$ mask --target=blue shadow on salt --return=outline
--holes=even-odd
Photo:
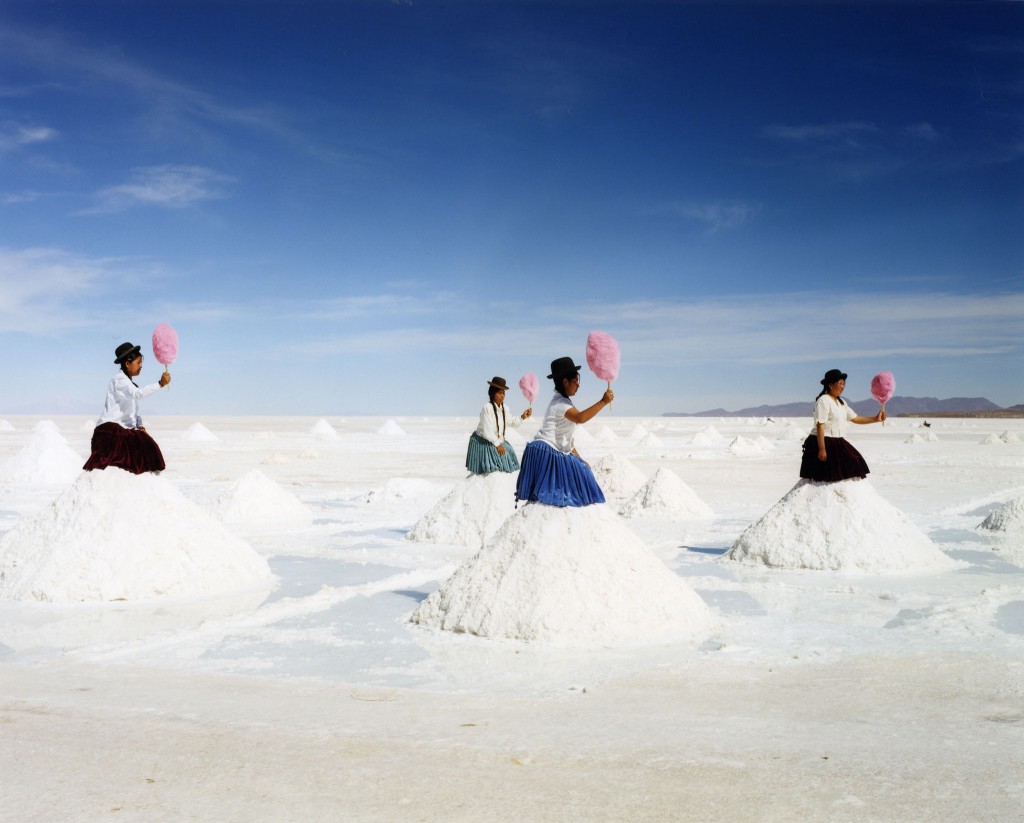
[[[339,587],[358,585],[383,579],[403,570],[394,567],[369,563],[346,563],[336,559],[287,556],[277,556],[267,559],[272,571],[282,582],[265,601],[264,605],[286,598],[305,597],[316,593],[322,586]]]
[[[993,626],[1009,634],[1024,635],[1024,601],[1011,601],[1000,606],[996,611]]]
[[[1020,573],[1020,568],[1004,560],[996,554],[987,550],[981,551],[961,549],[947,551],[946,554],[953,559],[963,561],[970,564],[969,566],[956,570],[954,574],[999,574],[1016,575]]]
[[[697,592],[706,603],[724,615],[733,615],[755,617],[765,617],[767,613],[760,603],[746,592],[735,590],[704,590],[696,588]]]

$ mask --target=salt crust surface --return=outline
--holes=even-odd
[[[181,439],[194,442],[219,442],[221,439],[200,422],[196,422],[190,426],[181,434]]]
[[[493,472],[486,475],[472,475],[458,483],[419,520],[406,535],[407,539],[420,542],[461,545],[479,548],[495,533],[504,521],[515,509],[516,473]]]
[[[73,450],[51,421],[43,421],[34,428],[31,438],[20,451],[0,466],[0,479],[7,482],[31,485],[62,485],[70,483],[81,472],[85,459]],[[41,425],[49,422],[49,426]]]
[[[715,517],[714,511],[673,471],[662,466],[627,502],[620,510],[621,515],[628,518],[648,516],[687,519],[705,519]]]
[[[266,562],[245,542],[228,532],[222,524],[183,496],[167,479],[149,474],[135,475],[110,467],[101,471],[85,472],[47,508],[35,516],[21,520],[0,539],[0,599],[67,602],[199,597],[270,585],[273,578]],[[144,519],[132,513],[145,512]]]
[[[412,615],[412,622],[428,627],[496,639],[539,641],[565,646],[638,645],[694,640],[710,631],[711,613],[700,597],[660,561],[605,505],[560,508],[530,503],[518,509],[480,552],[460,566],[439,590],[430,595]]]
[[[312,513],[295,495],[281,487],[278,483],[258,469],[253,469],[241,477],[217,500],[221,518],[227,523],[236,524],[249,528],[263,528],[267,529],[305,527],[312,523]]]
[[[979,528],[995,532],[1001,532],[1019,534],[1024,534],[1024,495],[1010,500],[988,515],[979,526]]]
[[[944,571],[956,567],[957,563],[946,556],[901,512],[879,496],[868,480],[864,479],[821,484],[801,480],[762,517],[743,532],[725,555],[728,560],[776,568],[855,571],[882,573],[917,570]]]

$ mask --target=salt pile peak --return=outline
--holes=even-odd
[[[72,482],[81,471],[85,460],[73,450],[51,421],[41,421],[50,425],[37,424],[30,439],[23,448],[0,467],[0,481],[30,485],[62,485]]]
[[[320,419],[313,425],[309,431],[310,434],[323,439],[334,439],[338,438],[338,432],[333,426],[324,419]]]
[[[687,584],[663,564],[605,505],[561,508],[529,503],[514,513],[481,551],[460,566],[439,590],[430,595],[411,616],[413,622],[428,627],[491,638],[543,642],[564,646],[637,645],[690,641],[707,635],[712,623],[711,611]]]
[[[592,468],[599,485],[606,496],[626,497],[635,493],[646,481],[645,475],[628,459],[615,453],[611,453],[594,462]]]
[[[100,471],[85,472],[45,510],[19,522],[0,539],[0,599],[63,602],[189,598],[227,593],[270,585],[273,579],[266,561],[248,545],[175,489],[167,479],[149,474],[134,475],[113,467]]]
[[[212,432],[204,425],[200,422],[196,422],[187,428],[181,436],[181,439],[193,442],[219,442],[220,438]]]
[[[628,518],[645,516],[666,517],[685,519],[706,519],[714,517],[714,512],[675,472],[665,467],[660,467],[655,473],[620,510],[621,515]]]
[[[515,473],[493,472],[486,475],[472,475],[458,483],[413,526],[406,536],[410,540],[421,542],[461,545],[479,548],[495,533],[504,521],[515,510],[515,497],[516,477]]]
[[[1024,534],[1024,495],[1008,501],[989,514],[981,523],[978,528],[991,532],[1012,533],[1016,535]]]
[[[389,420],[377,430],[378,434],[389,437],[402,437],[406,436],[406,433],[395,420]]]
[[[218,504],[221,517],[225,522],[249,528],[266,529],[304,527],[312,523],[312,513],[298,498],[260,470],[253,469],[241,477],[219,499]]]
[[[905,515],[882,498],[865,478],[830,483],[817,483],[801,480],[760,519],[745,530],[725,555],[727,560],[779,568],[889,573],[907,571],[946,571],[958,565],[946,556]]]

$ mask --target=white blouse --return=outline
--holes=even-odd
[[[814,409],[814,420],[815,428],[811,433],[816,433],[817,424],[824,424],[824,436],[843,438],[847,421],[852,420],[857,416],[855,412],[848,403],[841,405],[827,393],[817,399]]]
[[[140,428],[143,424],[138,412],[138,401],[155,393],[161,388],[160,383],[154,383],[141,388],[135,385],[125,373],[119,370],[110,381],[107,388],[104,411],[97,422],[97,426],[110,422],[114,422],[128,429]]]
[[[533,439],[544,441],[562,453],[569,454],[574,450],[573,441],[576,424],[565,416],[568,409],[574,407],[571,400],[556,392],[555,393],[546,411],[543,423]]]
[[[475,432],[479,436],[496,446],[501,445],[505,439],[507,427],[518,427],[523,421],[521,415],[508,420],[504,405],[497,406],[488,401],[482,408],[478,425]]]

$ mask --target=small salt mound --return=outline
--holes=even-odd
[[[284,453],[276,452],[260,461],[262,465],[279,465],[289,462],[288,458]]]
[[[1019,534],[1024,533],[1024,495],[1011,500],[1001,506],[986,517],[978,527],[989,531]]]
[[[636,424],[627,436],[631,439],[639,440],[649,434],[649,430],[643,424]]]
[[[715,444],[724,442],[725,438],[715,426],[709,424],[696,433],[693,442],[699,445],[710,444]]]
[[[517,452],[521,452],[527,441],[523,436],[513,429],[509,428],[506,432],[505,440],[517,450]]]
[[[393,420],[388,420],[382,427],[377,430],[377,434],[390,437],[402,437],[406,435],[406,432]]]
[[[649,433],[638,441],[637,446],[644,448],[660,448],[664,445],[662,440],[652,433]]]
[[[595,439],[604,442],[614,442],[620,439],[618,436],[609,426],[604,426],[598,430],[595,435]]]
[[[314,449],[305,449],[298,454],[299,459],[319,459],[321,454]]]
[[[388,480],[382,488],[371,490],[364,498],[365,503],[374,503],[398,499],[414,499],[437,494],[438,486],[432,482],[416,478],[393,478]]]
[[[258,469],[253,469],[238,480],[218,500],[218,508],[222,521],[256,529],[301,528],[309,526],[312,521],[312,514],[300,500]]]
[[[573,429],[573,440],[574,446],[580,445],[587,446],[595,443],[595,438],[584,426],[578,425]]]
[[[797,426],[793,424],[789,424],[780,432],[777,439],[781,441],[804,440],[808,433],[806,429]]]
[[[200,422],[196,422],[186,429],[181,436],[181,439],[192,442],[219,442],[220,438],[212,432]]]
[[[762,455],[774,448],[771,443],[762,437],[757,440],[752,439],[742,436],[738,436],[728,445],[728,451],[734,454],[743,456]]]
[[[989,434],[986,438],[981,441],[980,440],[981,444],[1002,444],[1003,442],[999,436],[994,434]]]
[[[335,428],[324,419],[320,419],[310,428],[309,433],[317,437],[325,439],[334,439],[338,437],[338,433]]]
[[[903,442],[909,444],[916,444],[925,443],[926,441],[924,437],[917,433],[914,433],[908,438]]]
[[[33,427],[33,432],[39,434],[52,434],[63,438],[59,429],[53,421],[48,419],[37,422]]]
[[[1020,443],[1021,441],[1019,437],[1015,432],[1007,430],[1000,435],[1000,439],[1005,443]]]
[[[560,508],[530,503],[509,517],[488,545],[458,568],[447,581],[415,610],[411,622],[439,629],[491,638],[546,642],[559,645],[584,646],[613,644],[638,645],[690,640],[706,635],[711,626],[711,613],[699,596],[665,565],[605,506]]]
[[[606,496],[626,497],[635,493],[646,481],[645,475],[632,463],[628,459],[617,454],[609,454],[594,462],[591,467],[599,485]]]
[[[774,450],[776,445],[762,435],[759,435],[754,442],[765,452],[770,452]]]
[[[95,420],[87,420],[80,426],[80,431],[90,433],[94,431],[97,425]]]
[[[635,517],[646,516],[701,519],[715,517],[712,509],[672,470],[663,467],[658,469],[651,478],[620,510],[620,514],[625,517]]]
[[[905,515],[882,498],[867,480],[849,480],[825,485],[801,480],[759,520],[744,531],[725,555],[727,559],[753,565],[764,565],[777,568],[878,572],[939,571],[957,567],[956,562],[945,556]]]
[[[66,484],[72,482],[81,471],[85,460],[69,446],[55,426],[38,428],[24,447],[0,467],[0,481],[30,485],[41,484]]]
[[[86,472],[45,510],[33,518],[22,520],[0,539],[0,599],[63,602],[199,597],[270,585],[273,579],[266,561],[209,514],[187,499],[164,478],[147,473],[138,476],[110,467],[102,471]]]
[[[717,445],[718,441],[703,432],[698,432],[692,437],[691,441],[692,445],[705,447]]]
[[[486,475],[471,475],[459,483],[414,525],[406,535],[407,539],[419,542],[438,543],[480,547],[495,533],[504,521],[515,509],[516,473],[494,472]]]
[[[16,430],[14,426],[8,421],[4,419],[0,419],[0,432],[11,432]]]

